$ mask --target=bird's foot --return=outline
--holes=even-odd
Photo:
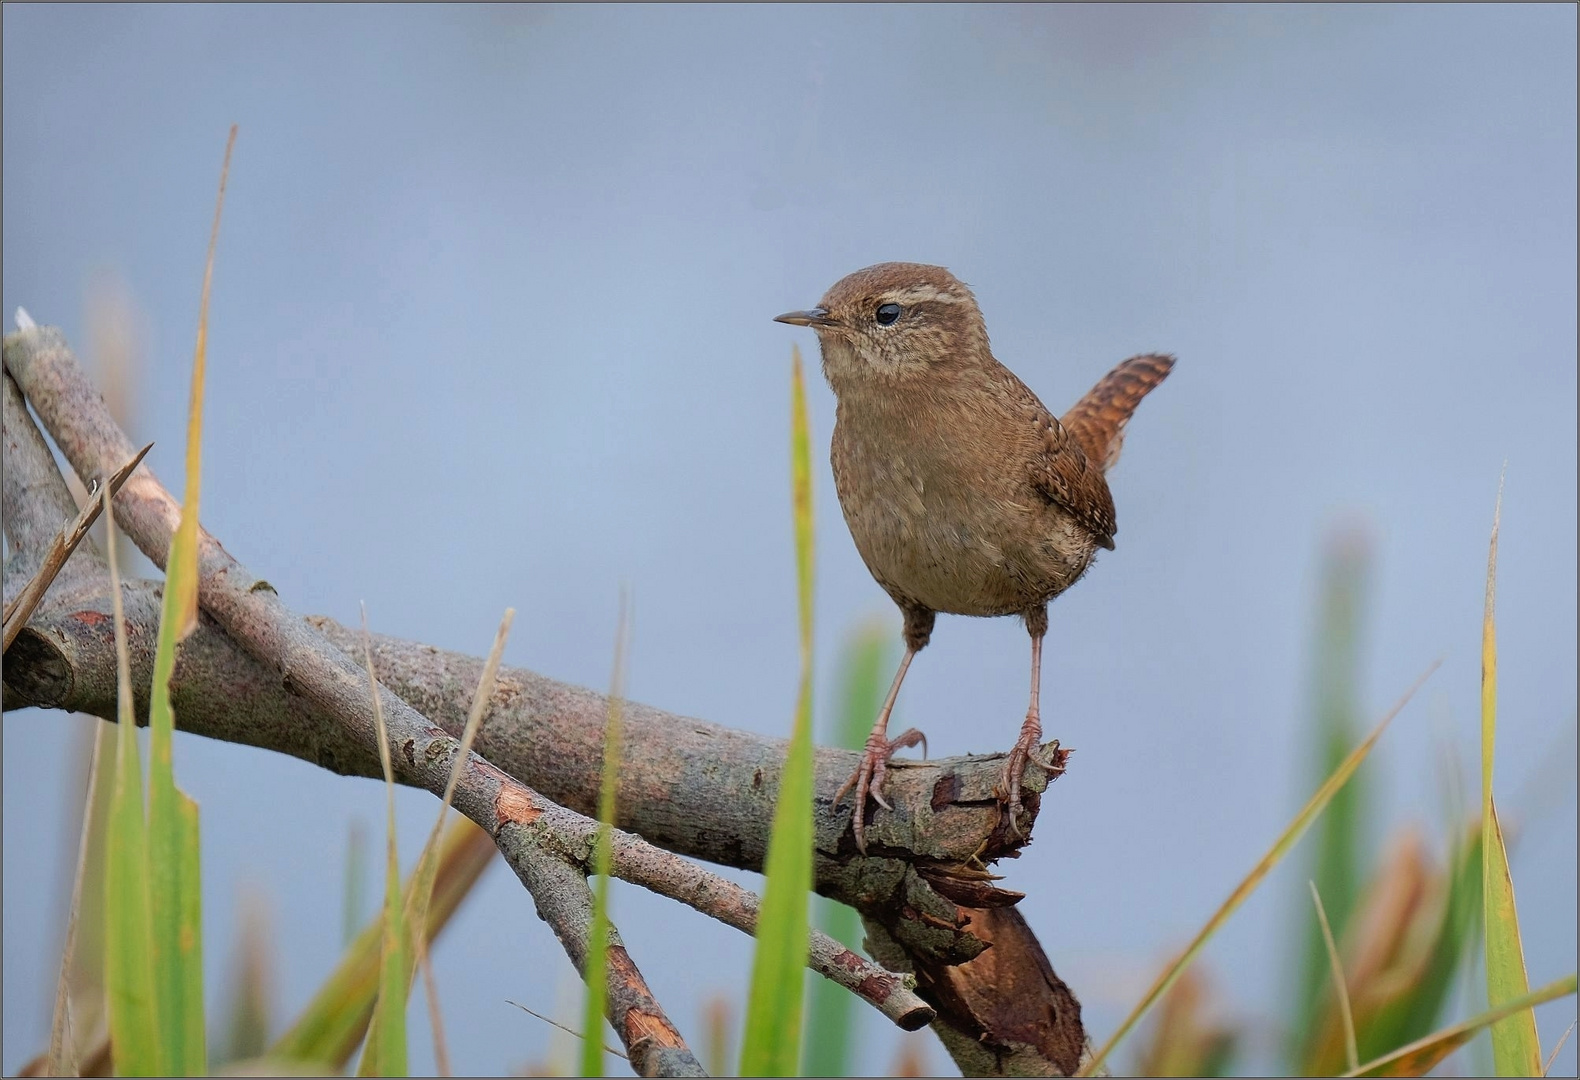
[[[1017,741],[1009,755],[998,791],[1000,798],[1004,803],[1010,826],[1015,836],[1023,837],[1018,819],[1022,811],[1021,784],[1027,766],[1033,764],[1044,770],[1052,780],[1064,772],[1064,764],[1071,751],[1061,749],[1057,740],[1052,743],[1052,749],[1047,759],[1039,754],[1041,735],[1040,719],[1033,713],[1027,717]]]
[[[858,850],[866,855],[865,828],[866,801],[869,795],[884,809],[893,810],[892,806],[884,799],[882,792],[889,759],[897,750],[921,744],[926,755],[926,738],[919,730],[911,728],[892,740],[877,732],[869,736],[858,768],[835,795],[834,803],[836,807],[854,787],[855,799],[852,827]]]

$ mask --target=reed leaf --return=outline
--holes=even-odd
[[[110,1031],[116,1074],[124,1076],[158,1076],[168,1073],[160,1039],[151,942],[146,824],[141,768],[130,676],[130,664],[115,541],[113,511],[105,513],[107,559],[111,578],[118,672],[118,728],[115,759],[115,779],[106,833],[105,900],[105,968]]]
[[[593,893],[593,909],[584,969],[586,988],[581,1044],[580,1073],[584,1078],[605,1075],[602,1036],[607,1005],[608,953],[610,930],[609,899],[612,853],[612,831],[615,819],[622,730],[622,707],[629,633],[627,601],[622,591],[610,687],[598,808],[598,824],[593,861],[593,873],[596,877]]]
[[[780,782],[765,868],[766,884],[760,915],[740,1069],[741,1076],[793,1076],[798,1071],[804,986],[803,970],[809,947],[809,897],[812,881],[813,796],[812,701],[812,646],[813,526],[810,437],[800,350],[793,348],[791,437],[792,485],[799,607],[801,678],[793,730]]]
[[[1314,748],[1305,755],[1314,767],[1314,784],[1333,772],[1360,736],[1359,678],[1363,616],[1370,571],[1370,546],[1361,532],[1340,532],[1329,538],[1323,558],[1319,619],[1312,677]],[[1344,938],[1357,903],[1364,874],[1366,809],[1370,801],[1365,768],[1335,795],[1306,845],[1311,864],[1310,875],[1320,893],[1334,938]],[[1329,980],[1327,948],[1320,930],[1309,918],[1301,919],[1304,947],[1298,973],[1299,987],[1291,1030],[1296,1033],[1301,1058],[1310,1061],[1322,1032],[1321,1007]]]
[[[1501,477],[1489,548],[1482,636],[1481,735],[1482,779],[1482,905],[1488,1006],[1494,1009],[1508,1001],[1524,997],[1529,989],[1507,853],[1493,797],[1493,771],[1496,735],[1497,658],[1495,616],[1496,566],[1502,491]],[[1533,1008],[1514,1012],[1492,1025],[1491,1034],[1495,1068],[1499,1076],[1541,1076],[1542,1061]]]
[[[849,750],[860,750],[883,701],[885,669],[892,670],[892,630],[880,620],[874,620],[859,628],[848,645],[839,679],[839,713],[832,743]],[[847,1076],[851,1065],[851,1041],[857,1002],[850,992],[830,980],[808,974],[810,989],[807,1029],[803,1038],[804,1070],[812,1076]],[[860,947],[861,929],[859,914],[852,908],[828,897],[815,897],[819,928],[851,949]]]
[[[1532,1011],[1535,1006],[1577,992],[1577,979],[1574,973],[1468,1020],[1451,1026],[1362,1065],[1344,1076],[1423,1076],[1480,1031],[1522,1011]]]
[[[1107,1042],[1082,1066],[1079,1076],[1093,1075],[1127,1034],[1188,967],[1208,941],[1280,861],[1362,763],[1388,725],[1437,666],[1435,662],[1393,707],[1367,737],[1357,745],[1321,786],[1258,862],[1181,953],[1161,974]]]
[[[383,919],[382,908],[344,951],[336,967],[295,1020],[268,1051],[268,1058],[324,1063],[337,1072],[345,1067],[367,1032],[378,991],[381,960]],[[497,849],[488,834],[466,818],[453,819],[442,839],[425,934],[430,942],[443,929],[492,860]],[[407,879],[405,891],[409,896],[415,887],[415,872]]]

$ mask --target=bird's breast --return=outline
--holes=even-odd
[[[840,504],[858,551],[875,578],[895,599],[954,614],[997,615],[1021,612],[1059,593],[1083,573],[1092,556],[1092,544],[1082,529],[1033,490],[1025,478],[1025,465],[983,453],[981,446],[965,443],[971,434],[931,424],[931,431],[848,423],[843,415],[836,424],[831,455]]]

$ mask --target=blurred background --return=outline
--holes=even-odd
[[[621,583],[633,591],[632,698],[760,733],[789,733],[797,673],[788,455],[789,348],[816,356],[812,333],[771,323],[853,269],[888,259],[945,264],[976,289],[998,355],[1059,413],[1124,356],[1176,352],[1176,372],[1140,409],[1114,475],[1119,547],[1053,607],[1044,676],[1045,729],[1079,751],[1042,813],[1060,833],[1002,869],[1096,1037],[1103,1037],[1269,844],[1321,777],[1323,565],[1359,565],[1350,707],[1362,731],[1436,658],[1444,661],[1363,770],[1369,860],[1413,827],[1440,863],[1454,834],[1453,763],[1475,805],[1480,627],[1489,525],[1506,462],[1499,585],[1500,723],[1497,780],[1533,987],[1576,968],[1576,15],[1574,7],[132,7],[4,5],[3,307],[62,327],[83,358],[121,381],[133,438],[158,440],[150,464],[176,486],[203,261],[227,125],[241,125],[214,277],[204,455],[204,524],[296,609],[354,622],[363,599],[375,630],[482,655],[506,605],[519,610],[506,661],[591,687],[607,684]],[[219,1017],[244,925],[266,925],[274,1028],[299,1010],[339,953],[352,834],[380,843],[381,787],[259,752],[178,736],[177,778],[201,802],[210,1011]],[[4,716],[3,1052],[8,1074],[45,1046],[82,789],[83,720],[33,710]],[[494,866],[436,947],[433,962],[458,1073],[553,1067],[567,1038],[504,1002],[569,1016],[581,996],[570,964],[513,876]],[[945,618],[907,680],[898,722],[926,730],[934,755],[1007,749],[1024,711],[1028,644],[1018,621]],[[1276,1067],[1311,918],[1309,845],[1262,888],[1202,957],[1217,1012],[1238,1034],[1237,1068]],[[616,883],[613,914],[659,997],[696,1046],[712,1009],[740,1012],[751,942],[702,916]],[[815,379],[820,718],[830,740],[839,662],[857,625],[876,617],[897,642],[899,617],[854,552],[825,463],[834,399]],[[861,1009],[858,1070],[950,1066],[930,1033],[905,1038]],[[433,817],[430,796],[403,792],[398,816],[408,863]],[[1549,1048],[1573,1016],[1572,997],[1537,1010]],[[413,1012],[413,1070],[432,1067],[420,1007]],[[1473,973],[1444,1020],[1480,1010]],[[1553,1069],[1574,1074],[1573,1042]]]

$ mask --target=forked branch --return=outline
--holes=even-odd
[[[818,758],[817,888],[860,909],[881,960],[917,974],[925,1002],[900,978],[824,938],[814,943],[812,966],[857,992],[903,1027],[919,1026],[939,1010],[936,1027],[965,1071],[1069,1073],[1083,1044],[1078,1003],[1055,975],[1029,929],[1010,908],[1020,895],[996,889],[982,865],[1019,849],[1000,819],[993,791],[1002,758],[961,758],[896,769],[887,790],[896,807],[869,825],[869,856],[857,853],[848,833],[849,807],[833,808],[831,795],[851,769],[855,755],[824,750]],[[328,619],[299,617],[204,533],[201,548],[201,628],[184,643],[172,687],[182,729],[286,752],[347,775],[378,775],[371,711],[362,670],[349,657],[357,636]],[[679,857],[675,852],[760,871],[785,744],[634,704],[627,706],[620,826],[615,845],[615,873],[748,931],[755,925],[756,895]],[[524,671],[504,669],[455,804],[490,832],[578,965],[589,924],[585,882],[596,823],[582,814],[595,804],[605,704],[601,696]],[[44,705],[113,716],[113,667],[100,612],[109,598],[101,575],[79,554],[7,656],[4,706]],[[439,793],[443,788],[481,660],[383,637],[374,645],[398,781]],[[129,447],[55,330],[31,329],[5,338],[5,363],[79,475],[99,475]],[[696,1065],[624,953],[610,976],[611,1015],[638,1069],[680,1072]],[[179,507],[144,467],[116,499],[117,521],[152,560],[162,566]],[[126,589],[128,620],[158,625],[158,584],[134,581]],[[143,656],[133,629],[133,672],[145,672],[152,653]],[[7,475],[8,533],[18,509]],[[7,568],[7,596],[20,581],[21,565]],[[7,450],[13,447],[13,410],[7,394]]]

